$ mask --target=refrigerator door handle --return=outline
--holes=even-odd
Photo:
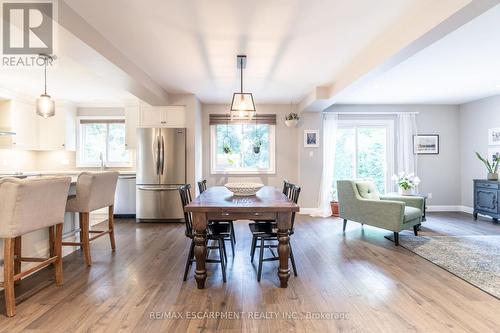
[[[180,186],[157,187],[159,186],[140,186],[136,188],[141,191],[155,191],[159,192],[166,191],[177,191],[179,187]]]
[[[163,175],[164,170],[165,154],[165,149],[164,138],[162,134],[161,138],[160,159],[160,175]]]
[[[160,137],[159,134],[156,138],[153,149],[154,151],[155,156],[154,157],[155,159],[156,175],[159,175],[160,167]]]

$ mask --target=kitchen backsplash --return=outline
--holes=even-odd
[[[98,168],[76,168],[76,153],[69,151],[31,151],[4,149],[0,149],[0,173],[28,172],[33,171],[57,171],[88,170],[95,170]],[[112,168],[119,170],[135,170],[135,152],[132,150],[132,165],[128,168]]]

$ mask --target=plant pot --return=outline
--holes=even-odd
[[[255,146],[253,147],[253,151],[255,154],[259,154],[261,149],[261,147],[259,146]]]
[[[498,180],[498,173],[488,173],[487,178],[489,180]]]
[[[285,125],[288,127],[296,127],[298,123],[298,120],[296,119],[292,119],[288,120],[285,120]]]
[[[405,189],[399,188],[399,194],[402,195],[411,195],[413,194],[413,190],[411,189]]]
[[[339,203],[335,201],[331,201],[330,204],[331,204],[332,216],[335,217],[339,217]]]

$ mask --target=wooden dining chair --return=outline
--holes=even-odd
[[[234,256],[234,248],[236,241],[236,240],[233,221],[232,220],[228,221],[220,220],[211,220],[210,219],[209,224],[229,224],[230,228],[230,235],[224,240],[226,241],[230,241],[233,258]],[[199,191],[201,195],[207,188],[207,180],[205,179],[197,182]]]
[[[263,262],[280,260],[277,254],[272,249],[277,249],[278,243],[277,224],[275,220],[270,223],[250,223],[249,226],[252,236],[251,260],[253,263],[256,247],[260,250],[259,257],[258,274],[257,279],[260,283],[262,272],[262,266]],[[284,190],[285,194],[290,201],[297,203],[300,195],[301,188],[298,186],[285,181]],[[295,276],[297,276],[297,272],[291,241],[289,241],[290,253],[290,258],[293,270]],[[291,227],[289,231],[289,235],[293,235],[294,231],[295,212],[293,212],[291,218]],[[267,249],[271,252],[272,257],[264,258],[264,250]]]
[[[226,266],[227,258],[225,246],[225,239],[230,233],[229,224],[213,225],[207,225],[207,241],[214,241],[216,245],[207,246],[207,249],[218,249],[219,255],[219,259],[208,259],[209,251],[207,251],[207,256],[206,263],[220,263],[223,277],[223,282],[226,283]],[[190,248],[185,267],[183,281],[186,281],[191,265],[196,261],[194,255],[194,249],[195,245],[194,240],[194,233],[192,221],[192,213],[184,211],[185,223],[185,234],[191,241]],[[179,187],[179,191],[181,202],[183,207],[187,206],[192,200],[190,189],[191,188],[190,184],[186,184]]]

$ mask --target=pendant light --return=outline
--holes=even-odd
[[[231,105],[231,119],[235,118],[247,118],[251,119],[256,114],[256,110],[254,102],[252,93],[243,93],[243,71],[246,67],[246,55],[237,55],[237,68],[240,69],[240,93],[234,93]]]
[[[51,55],[41,54],[38,57],[44,60],[44,93],[40,95],[36,102],[36,114],[44,118],[48,118],[55,115],[55,102],[51,98],[51,96],[47,94],[47,62],[55,59]]]

